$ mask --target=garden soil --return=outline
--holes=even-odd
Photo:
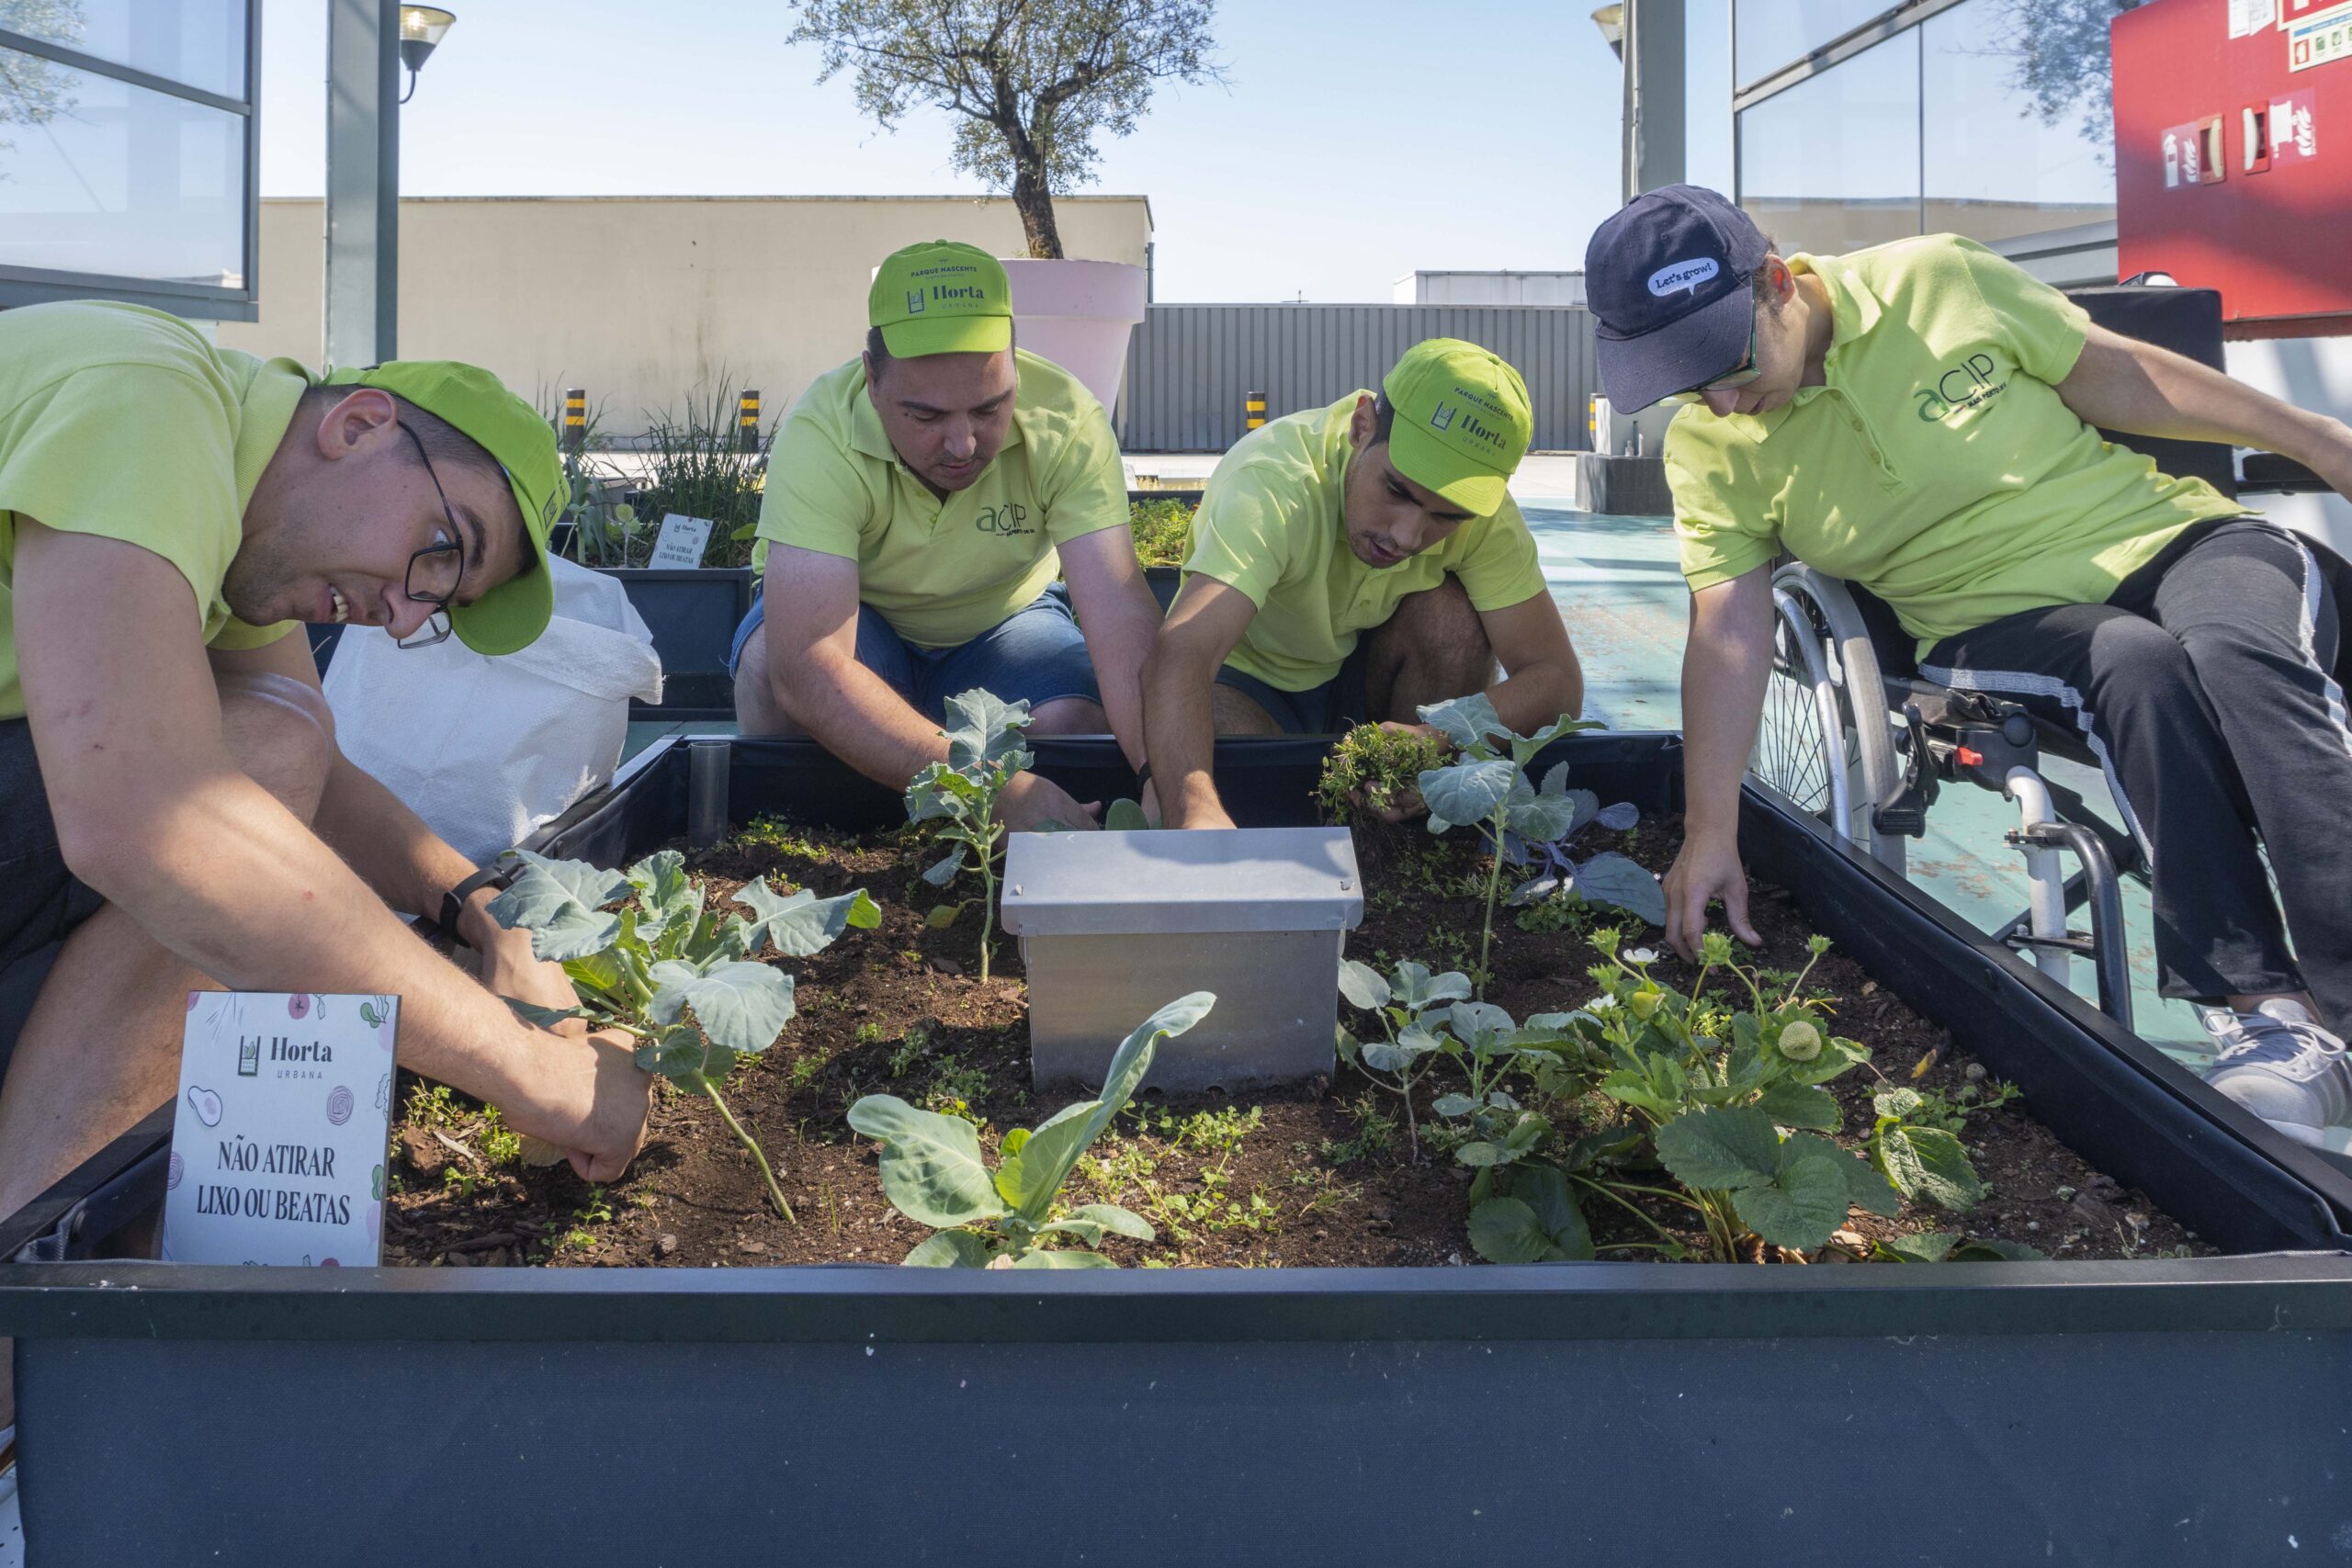
[[[594,1188],[561,1165],[538,1169],[499,1156],[506,1142],[476,1104],[404,1076],[383,1258],[412,1266],[757,1266],[821,1262],[896,1263],[928,1234],[882,1196],[875,1145],[851,1132],[844,1112],[863,1094],[882,1093],[977,1119],[990,1154],[1003,1130],[1034,1125],[1084,1092],[1069,1086],[1032,1095],[1018,944],[998,932],[991,979],[979,980],[977,878],[952,890],[974,900],[944,930],[926,922],[942,896],[919,879],[933,854],[910,829],[862,836],[763,825],[687,863],[719,898],[755,877],[830,896],[863,886],[884,910],[878,930],[849,931],[823,954],[782,963],[796,974],[799,1014],[776,1046],[741,1066],[726,1088],[730,1108],[768,1154],[798,1223],[775,1213],[755,1167],[707,1099],[660,1089],[646,1147],[623,1180]],[[1121,1202],[1155,1225],[1157,1243],[1107,1239],[1104,1251],[1129,1267],[1476,1266],[1466,1232],[1471,1171],[1429,1145],[1427,1100],[1419,1101],[1422,1159],[1410,1157],[1400,1100],[1344,1064],[1332,1079],[1243,1099],[1145,1095],[1094,1147],[1065,1190],[1069,1202]],[[1781,1253],[1758,1261],[1842,1263],[1896,1233],[1940,1230],[2027,1244],[2060,1258],[2115,1258],[2210,1251],[2138,1193],[2091,1169],[2015,1100],[1971,1113],[1960,1136],[1992,1195],[1963,1217],[1910,1204],[1897,1221],[1853,1212],[1841,1237],[1808,1258]],[[1346,952],[1384,970],[1403,958],[1465,970],[1476,959],[1486,860],[1466,830],[1438,838],[1410,824],[1359,831],[1368,908]],[[1806,992],[1834,998],[1830,1032],[1861,1041],[1874,1058],[1827,1086],[1845,1111],[1840,1142],[1857,1147],[1871,1127],[1872,1091],[1894,1084],[1984,1102],[1999,1098],[1996,1082],[1870,976],[1832,950],[1807,979]],[[1528,931],[1498,911],[1488,998],[1518,1016],[1577,1007],[1597,992],[1587,972],[1600,959],[1582,931]],[[1765,946],[1743,959],[1792,974],[1804,966],[1809,930],[1784,892],[1755,882],[1749,905]],[[1645,1225],[1597,1198],[1586,1209],[1604,1258],[1611,1244],[1656,1240]],[[1672,863],[1679,822],[1641,826],[1621,846],[1655,872]],[[1693,973],[1628,918],[1624,944],[1657,947],[1659,982],[1686,989]],[[1614,1109],[1597,1100],[1545,1108],[1564,1129],[1602,1124]],[[1687,1211],[1660,1202],[1648,1216],[1704,1250]]]

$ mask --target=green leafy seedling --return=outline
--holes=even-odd
[[[1340,964],[1339,992],[1351,1005],[1373,1015],[1383,1030],[1384,1039],[1360,1041],[1342,1026],[1336,1036],[1339,1055],[1378,1084],[1401,1097],[1408,1113],[1408,1142],[1412,1161],[1419,1163],[1418,1124],[1412,1092],[1432,1068],[1445,1059],[1438,1026],[1450,1004],[1469,999],[1472,987],[1467,976],[1454,970],[1433,975],[1426,965],[1408,961],[1400,963],[1387,977],[1357,960]]]
[[[1216,997],[1195,991],[1159,1009],[1125,1040],[1110,1063],[1101,1097],[1067,1107],[1034,1130],[1014,1129],[1002,1137],[997,1168],[989,1168],[972,1122],[916,1108],[892,1095],[868,1095],[852,1106],[847,1117],[854,1131],[881,1142],[880,1178],[885,1194],[899,1211],[936,1232],[907,1254],[906,1265],[971,1268],[1060,1269],[1116,1267],[1095,1249],[1106,1234],[1151,1242],[1156,1231],[1139,1216],[1115,1204],[1091,1204],[1058,1213],[1059,1190],[1080,1156],[1127,1104],[1148,1073],[1159,1040],[1188,1031],[1212,1010]],[[1053,1236],[1071,1236],[1080,1247],[1051,1249],[1045,1243]]]
[[[846,930],[876,928],[881,912],[863,889],[823,899],[805,889],[779,896],[760,877],[734,896],[749,917],[707,908],[705,888],[687,878],[682,854],[665,850],[622,873],[518,851],[522,871],[489,910],[506,928],[530,930],[536,956],[562,964],[582,1002],[576,1010],[548,1010],[507,998],[518,1015],[541,1026],[575,1016],[638,1036],[637,1065],[710,1100],[728,1127],[753,1156],[780,1214],[797,1224],[763,1152],[732,1114],[719,1089],[739,1058],[765,1052],[796,1014],[795,977],[755,958],[771,945],[785,956],[804,957],[823,951]]]
[[[1872,1098],[1876,1119],[1867,1147],[1871,1162],[1906,1200],[1924,1197],[1950,1213],[1963,1213],[1982,1200],[1987,1190],[1954,1133],[1928,1120],[1933,1111],[1920,1094],[1905,1087],[1879,1090]]]
[[[944,889],[972,861],[983,880],[983,929],[980,940],[980,980],[989,978],[998,873],[1006,831],[996,817],[997,804],[1010,781],[1035,760],[1021,743],[1031,716],[1026,701],[1006,704],[984,690],[976,689],[946,700],[948,725],[940,732],[949,744],[949,761],[931,763],[914,776],[904,795],[910,821],[939,823],[935,837],[951,847],[947,855],[922,874],[926,882]]]
[[[1495,910],[1500,892],[1508,835],[1514,833],[1529,842],[1549,842],[1566,836],[1577,823],[1577,799],[1566,787],[1565,763],[1552,768],[1539,787],[1529,780],[1523,769],[1544,747],[1563,735],[1600,727],[1596,721],[1580,721],[1562,716],[1532,735],[1521,737],[1504,726],[1488,697],[1479,694],[1419,708],[1420,718],[1439,730],[1458,752],[1455,761],[1419,773],[1417,786],[1429,809],[1429,830],[1440,834],[1455,825],[1481,824],[1496,850],[1486,892],[1478,973],[1487,976]]]
[[[1903,1263],[2004,1261],[2046,1261],[2048,1256],[2030,1245],[1997,1239],[1973,1239],[1949,1233],[1927,1233],[1872,1243],[1872,1260]]]

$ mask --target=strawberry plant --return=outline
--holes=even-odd
[[[1060,1269],[1116,1267],[1094,1249],[1107,1234],[1151,1242],[1157,1234],[1140,1216],[1113,1203],[1086,1204],[1063,1213],[1058,1201],[1063,1184],[1085,1151],[1127,1104],[1148,1072],[1159,1040],[1184,1032],[1210,1011],[1216,998],[1196,991],[1159,1009],[1125,1040],[1111,1061],[1100,1097],[1067,1107],[1034,1130],[1014,1129],[1003,1135],[995,1168],[988,1165],[972,1122],[914,1108],[893,1095],[868,1095],[852,1106],[847,1118],[855,1131],[882,1144],[879,1174],[885,1194],[899,1212],[936,1231],[907,1255],[905,1264],[929,1267]],[[1078,1248],[1049,1248],[1046,1243],[1057,1235],[1079,1241]]]
[[[983,881],[979,979],[989,977],[997,881],[1006,829],[996,818],[996,806],[1008,783],[1035,760],[1022,743],[1030,715],[1026,701],[1006,704],[984,690],[976,689],[946,700],[948,725],[939,732],[949,743],[949,761],[931,763],[914,776],[904,795],[911,822],[937,822],[936,838],[952,846],[947,855],[922,874],[926,882],[944,888],[964,870],[969,857]],[[933,924],[945,924],[933,910]]]
[[[1429,830],[1441,834],[1455,824],[1480,824],[1497,850],[1486,893],[1478,971],[1482,996],[1487,975],[1508,834],[1515,832],[1528,841],[1551,842],[1572,831],[1577,805],[1566,787],[1566,764],[1550,769],[1540,788],[1529,781],[1523,767],[1546,745],[1562,735],[1599,726],[1562,716],[1532,736],[1522,737],[1504,727],[1489,699],[1481,694],[1419,708],[1420,718],[1439,730],[1459,753],[1453,762],[1421,772],[1416,783],[1429,811]]]
[[[1440,766],[1446,761],[1446,749],[1441,740],[1414,729],[1367,724],[1351,728],[1335,744],[1324,761],[1317,795],[1331,822],[1346,824],[1357,809],[1369,813],[1375,820],[1408,809],[1417,802],[1419,773]]]
[[[771,945],[784,956],[805,957],[824,950],[847,929],[874,929],[880,912],[863,889],[824,899],[805,889],[779,896],[759,878],[734,896],[749,918],[706,908],[706,888],[686,877],[682,854],[664,850],[621,872],[518,852],[523,870],[489,908],[502,926],[530,930],[536,956],[562,964],[582,1002],[580,1008],[555,1011],[508,999],[519,1015],[541,1025],[576,1016],[639,1037],[638,1066],[665,1077],[684,1092],[704,1094],[758,1165],[775,1204],[786,1220],[795,1220],[763,1149],[735,1119],[719,1089],[740,1058],[765,1052],[796,1013],[794,976],[755,958]]]

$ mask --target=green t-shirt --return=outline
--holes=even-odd
[[[1818,276],[1834,305],[1834,340],[1825,361],[1826,386],[1801,388],[1792,404],[1760,416],[1716,416],[1697,406],[1677,415],[1663,443],[1684,573],[1693,590],[1738,577],[1786,550],[1811,565],[1863,585],[1891,604],[1923,653],[1938,640],[2028,609],[2104,600],[2188,524],[2244,512],[2202,480],[2163,476],[2148,457],[2106,442],[2066,406],[2054,389],[2072,371],[2086,339],[2087,314],[2060,293],[1970,240],[1937,234],[1837,256],[1792,256],[1791,268]]]
[[[950,648],[970,641],[1035,600],[1059,575],[1057,544],[1128,523],[1125,475],[1108,417],[1081,383],[1057,364],[1017,350],[1018,389],[1006,443],[976,482],[941,500],[899,459],[869,397],[862,359],[854,359],[815,380],[790,410],[769,460],[754,564],[764,571],[767,540],[851,559],[859,566],[860,600],[879,611],[902,637],[922,647]]]
[[[0,311],[0,718],[21,717],[27,711],[18,674],[13,609],[16,514],[21,513],[53,529],[101,536],[137,545],[168,560],[189,581],[208,645],[249,649],[276,641],[293,623],[256,629],[236,619],[221,595],[224,576],[243,540],[243,510],[288,428],[308,378],[299,366],[213,346],[183,320],[153,310],[113,302],[72,302]]]
[[[1463,524],[1440,544],[1385,570],[1365,564],[1348,547],[1342,525],[1343,487],[1354,450],[1348,433],[1362,390],[1324,408],[1284,416],[1241,438],[1216,466],[1194,519],[1185,572],[1207,575],[1245,593],[1259,609],[1227,663],[1283,691],[1307,691],[1336,676],[1362,633],[1385,624],[1403,596],[1438,586],[1449,571],[1458,576],[1476,610],[1487,611],[1514,605],[1547,592],[1532,536],[1515,502],[1507,498],[1498,513]]]

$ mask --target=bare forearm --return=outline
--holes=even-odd
[[[226,986],[239,989],[392,994],[401,998],[400,1057],[404,1066],[492,1102],[510,1106],[540,1100],[546,1077],[539,1047],[560,1043],[518,1023],[504,1006],[417,940],[343,861],[268,794],[242,774],[230,772],[179,784],[153,802],[147,827],[85,874],[102,895],[123,908],[164,946]]]
[[[2086,423],[2153,437],[2206,441],[2273,452],[2322,468],[2331,455],[2339,457],[2352,434],[2337,419],[2300,409],[2183,355],[2096,330],[2070,375],[2057,387],[2064,401]]]
[[[915,711],[893,688],[864,665],[820,649],[811,650],[788,677],[774,675],[779,705],[798,727],[860,773],[889,788],[901,791],[930,761],[945,761],[949,752],[935,726]]]
[[[441,897],[477,869],[465,857],[441,839],[387,787],[338,752],[313,819],[318,835],[392,910],[438,918]]]
[[[1157,605],[1137,578],[1142,604],[1132,604],[1125,594],[1115,603],[1108,626],[1089,629],[1088,645],[1108,723],[1130,765],[1140,768],[1148,755],[1143,682],[1145,667],[1159,624]]]
[[[1685,731],[1686,829],[1690,837],[1736,834],[1740,787],[1753,745],[1770,669],[1771,604],[1768,584],[1729,583],[1725,601],[1711,606],[1695,605],[1682,668],[1681,694]]]
[[[1168,828],[1223,824],[1227,818],[1214,783],[1215,726],[1213,705],[1214,668],[1202,669],[1198,660],[1170,657],[1156,654],[1146,665],[1147,743],[1153,771],[1153,782]]]
[[[1532,733],[1563,716],[1580,717],[1584,695],[1581,667],[1571,652],[1564,664],[1549,661],[1531,664],[1487,689],[1487,694],[1505,724],[1521,734]]]

